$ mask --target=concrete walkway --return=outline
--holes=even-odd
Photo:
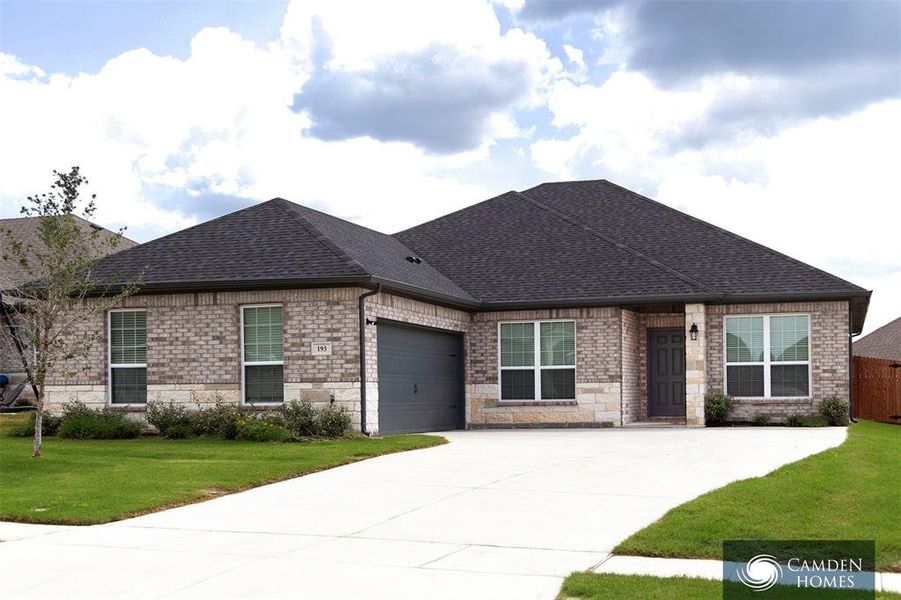
[[[660,558],[633,556],[610,556],[594,568],[594,572],[611,574],[632,575],[648,575],[660,577],[693,577],[716,580],[723,580],[723,563],[718,560],[704,560]],[[881,591],[901,593],[901,573],[875,573],[876,590]]]
[[[597,566],[618,542],[683,502],[734,480],[761,475],[787,463],[842,443],[845,429],[722,428],[714,429],[571,430],[451,432],[449,445],[382,457],[204,502],[107,525],[75,528],[0,524],[0,562],[3,566],[0,591],[3,598],[362,598],[554,598],[565,575]]]

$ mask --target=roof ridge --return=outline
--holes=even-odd
[[[788,260],[796,264],[823,274],[837,281],[866,291],[860,286],[826,271],[797,259],[750,239],[703,220],[690,214],[648,197],[605,179],[595,180],[600,181],[622,190],[643,201],[660,207],[688,218],[703,226],[735,239],[749,243],[772,255]]]
[[[400,235],[419,228],[439,221],[462,212],[498,199],[509,194],[520,194],[515,190],[509,190],[505,192],[460,208],[448,213],[441,215],[430,220],[407,228],[389,235],[393,237]]]
[[[283,204],[294,204],[282,198],[275,198],[270,201],[287,215],[292,218],[312,236],[335,255],[352,267],[371,277],[372,275],[364,266],[354,259],[330,239],[326,236],[308,219],[295,211],[290,209]]]
[[[580,222],[561,211],[546,205],[522,192],[514,192],[520,197],[541,209],[584,230],[609,243],[638,257],[659,269],[666,271],[691,284],[719,295],[723,295],[723,292],[680,271],[614,238]]]

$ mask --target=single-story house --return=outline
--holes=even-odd
[[[890,360],[901,361],[901,316],[857,340],[853,344],[853,356],[858,356]]]
[[[758,411],[778,420],[792,413],[809,413],[828,394],[848,399],[851,337],[863,328],[870,291],[609,182],[598,180],[542,184],[522,192],[512,191],[391,236],[279,198],[273,199],[124,251],[99,261],[98,276],[128,279],[142,273],[142,291],[92,325],[102,335],[90,353],[60,368],[48,378],[47,397],[54,406],[70,400],[140,412],[151,402],[223,402],[268,408],[292,400],[339,403],[351,412],[355,427],[371,434],[486,427],[617,427],[659,422],[704,426],[704,393],[725,391],[735,399],[737,420],[750,420]]]

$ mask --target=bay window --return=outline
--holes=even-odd
[[[501,323],[499,327],[500,399],[504,401],[542,401],[575,400],[575,321],[534,321]]]
[[[769,398],[792,397],[806,397],[810,396],[809,315],[763,315],[725,317],[726,394],[736,397],[758,397]]]

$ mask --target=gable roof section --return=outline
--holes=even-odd
[[[689,297],[710,294],[702,286],[550,211],[515,192],[510,192],[400,233],[396,237],[415,250],[442,272],[487,304],[529,304],[595,301],[599,298],[624,301],[644,296]]]
[[[858,340],[853,343],[853,355],[862,356],[901,361],[901,316]]]
[[[538,299],[547,304],[586,301],[614,303],[628,299],[644,302],[689,301],[727,302],[832,299],[851,299],[855,331],[862,326],[870,294],[865,289],[751,241],[604,180],[546,183],[522,192],[511,192],[396,234],[398,238],[483,301],[486,309],[534,305]]]
[[[405,259],[414,253],[393,237],[373,231],[278,198],[221,217],[146,243],[103,260],[97,264],[96,276],[99,281],[133,281],[139,278],[144,292],[197,289],[244,289],[293,285],[384,282],[400,290],[443,298],[449,301],[476,304],[476,300],[428,264],[412,264]]]
[[[807,293],[862,293],[864,289],[823,271],[605,180],[584,181],[541,184],[524,192],[528,196],[566,214],[596,231],[604,233],[692,278],[702,282],[710,288],[733,297]]]

